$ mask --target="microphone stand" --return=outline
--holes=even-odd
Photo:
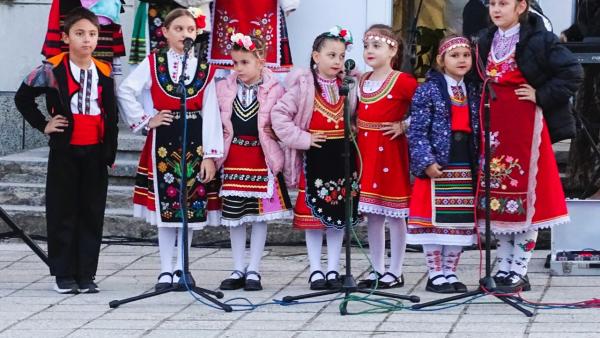
[[[502,292],[497,289],[496,284],[491,274],[491,233],[490,182],[491,178],[490,169],[491,155],[490,132],[490,109],[491,101],[496,101],[496,95],[489,78],[485,78],[483,84],[483,91],[482,98],[485,102],[483,111],[484,139],[484,152],[485,158],[484,171],[485,216],[485,276],[479,282],[479,288],[476,290],[441,299],[419,304],[412,305],[411,309],[420,309],[453,301],[480,295],[493,296],[521,312],[528,317],[532,317],[533,313],[519,305],[520,298]],[[480,75],[485,69],[483,63],[478,53],[478,44],[475,53],[477,60],[477,65]]]
[[[49,259],[47,255],[42,248],[39,247],[22,229],[17,226],[2,207],[0,207],[0,218],[12,229],[14,234],[18,235],[43,262],[49,267]]]
[[[110,308],[115,308],[123,304],[148,298],[171,292],[189,291],[208,300],[226,312],[232,312],[232,307],[217,300],[213,296],[219,299],[225,297],[222,292],[197,287],[189,269],[188,235],[187,190],[187,166],[186,162],[187,144],[187,91],[185,85],[186,76],[185,72],[190,50],[193,45],[193,40],[187,38],[184,42],[184,56],[182,62],[182,71],[178,81],[178,87],[177,92],[180,97],[180,110],[182,134],[181,146],[182,152],[180,163],[181,168],[180,199],[180,203],[182,211],[182,243],[178,243],[183,253],[183,268],[178,283],[166,289],[147,293],[121,300],[114,300],[109,303]]]
[[[354,84],[354,80],[349,76],[349,72],[354,68],[354,63],[346,63],[346,75],[340,88],[340,96],[345,96],[344,109],[344,150],[345,182],[344,186],[346,191],[345,204],[345,260],[346,258],[345,274],[343,277],[343,284],[341,288],[294,296],[287,296],[283,297],[282,302],[289,303],[299,300],[344,292],[344,300],[340,307],[340,315],[347,315],[347,305],[349,297],[353,293],[358,293],[381,296],[389,298],[408,300],[414,303],[420,302],[419,296],[409,296],[383,292],[367,288],[358,288],[356,281],[351,272],[351,233],[353,209],[351,181],[351,140],[352,136],[351,127],[351,120],[352,120],[348,95],[350,91],[350,87]]]

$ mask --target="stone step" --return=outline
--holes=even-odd
[[[135,152],[141,152],[145,142],[146,136],[142,135],[141,133],[135,134],[128,130],[129,129],[120,128],[119,132],[118,145],[118,151]]]
[[[136,238],[143,239],[155,239],[157,235],[157,228],[138,218],[133,218],[131,209],[110,208],[106,210],[103,236],[115,236]],[[2,208],[6,211],[13,221],[29,235],[33,235],[46,236],[46,231],[45,208],[41,206],[2,205]],[[269,226],[267,242],[273,245],[277,245],[295,243],[299,244],[304,242],[304,231],[292,230],[291,221],[287,221],[270,222]],[[207,227],[194,233],[195,242],[205,244],[229,242],[229,228],[222,226],[217,227]],[[11,229],[2,222],[0,222],[0,233],[7,232]],[[358,232],[364,240],[365,227],[359,227]]]
[[[8,155],[0,158],[0,182],[23,183],[45,183],[48,155],[48,147],[43,147],[26,151],[21,153]],[[123,183],[133,185],[133,181],[137,168],[139,157],[139,152],[119,151],[114,168],[109,169],[109,174],[112,183],[116,184]]]
[[[45,183],[10,183],[0,182],[0,205],[6,204],[11,205],[34,206],[44,206],[45,202]],[[132,198],[133,190],[133,186],[121,186],[109,185],[107,195],[107,208],[118,208],[129,209],[133,208]]]

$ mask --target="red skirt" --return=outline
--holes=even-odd
[[[409,200],[411,192],[409,170],[409,157],[407,140],[405,134],[392,140],[380,130],[381,123],[367,122],[359,120],[358,125],[359,129],[358,138],[358,143],[362,160],[362,171],[359,206],[359,211],[366,213],[373,213],[398,218],[408,216]]]

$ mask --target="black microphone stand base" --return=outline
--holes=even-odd
[[[199,296],[200,296],[216,305],[226,312],[232,312],[232,306],[222,303],[212,297],[220,299],[224,297],[223,293],[219,291],[214,291],[202,288],[196,286],[191,273],[187,272],[185,279],[181,276],[178,283],[174,284],[169,288],[162,290],[150,292],[121,300],[114,300],[108,303],[110,308],[116,308],[123,304],[132,302],[160,295],[171,292],[181,292],[190,291]]]
[[[351,274],[342,276],[343,284],[341,288],[321,291],[312,293],[294,296],[289,296],[283,297],[282,302],[289,303],[299,300],[340,293],[344,293],[344,299],[347,300],[352,293],[359,293],[403,300],[408,300],[413,303],[417,303],[421,300],[418,296],[410,295],[400,295],[392,293],[384,292],[366,288],[358,288],[355,278]],[[348,302],[344,301],[340,308],[340,315],[347,315],[348,313],[346,307]]]
[[[503,294],[500,290],[496,295],[496,284],[492,277],[485,277],[480,280],[480,285],[478,289],[461,294],[433,301],[413,305],[411,308],[416,310],[445,303],[480,295],[493,296],[521,312],[526,316],[530,317],[534,316],[532,312],[522,307],[518,303],[519,299],[513,296]]]

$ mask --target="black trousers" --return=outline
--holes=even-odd
[[[71,146],[66,149],[51,149],[49,154],[46,190],[46,206],[48,249],[51,275],[59,277],[73,277],[77,279],[93,277],[96,273],[101,242],[108,183],[108,176],[107,167],[104,163],[101,149],[101,145],[81,146]]]

